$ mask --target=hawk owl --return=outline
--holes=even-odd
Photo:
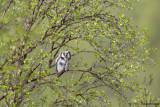
[[[60,77],[64,72],[69,71],[70,65],[70,63],[71,55],[69,51],[62,51],[56,59],[56,65],[57,77]]]

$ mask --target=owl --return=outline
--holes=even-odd
[[[62,51],[56,59],[56,65],[57,77],[60,77],[64,72],[69,71],[70,65],[71,55],[69,51]]]

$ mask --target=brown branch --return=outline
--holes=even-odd
[[[14,0],[10,0],[9,4],[8,4],[3,13],[1,21],[2,20],[3,20],[6,13],[10,7],[13,1]]]
[[[5,66],[8,61],[8,59],[6,59],[4,63],[0,66],[0,70],[2,70],[4,66]]]
[[[128,101],[124,94],[121,92],[115,89],[114,88],[113,86],[109,85],[104,81],[102,77],[99,77],[96,73],[90,72],[88,72],[98,79],[103,83],[104,83],[104,85],[110,88],[119,94],[128,102]]]
[[[6,96],[7,95],[4,95],[0,97],[0,101],[4,99]]]
[[[88,72],[89,73],[94,77],[95,77],[100,81],[106,86],[110,88],[119,94],[128,102],[126,96],[125,98],[124,94],[114,88],[114,86],[110,85],[109,85],[102,79],[105,78],[100,76],[96,73],[92,72],[93,66],[88,69],[86,70],[73,70],[74,71],[86,72],[87,73]],[[72,71],[72,70],[71,70],[71,71]]]
[[[42,17],[39,18],[41,18],[37,24],[38,25],[39,25],[41,21],[45,18],[46,13],[49,11],[52,6],[56,1],[56,0],[52,1],[51,1],[46,10],[42,13]],[[27,29],[27,31],[29,31],[34,23],[35,23],[37,18],[37,13],[35,17],[33,16],[35,12],[35,8],[32,14],[32,17],[29,22],[30,25],[29,26]],[[40,8],[40,6],[39,6],[37,12]],[[34,30],[36,28],[35,26]],[[42,6],[42,1],[41,4]]]
[[[34,82],[38,80],[40,80],[44,78],[52,75],[56,75],[57,73],[55,71],[54,73],[48,74],[45,76],[38,77],[31,80],[31,82],[26,82],[29,83]]]
[[[28,83],[28,78],[32,75],[30,74],[34,74],[32,73],[42,64],[38,64],[37,66],[30,70],[30,71],[27,75],[25,80],[23,81],[22,86],[23,86]]]
[[[26,94],[26,92],[22,93],[18,99],[19,99],[19,100],[16,105],[16,106],[20,106],[20,105],[23,101]],[[34,83],[31,87],[27,92],[31,92],[32,91],[36,88],[37,84],[38,83]]]

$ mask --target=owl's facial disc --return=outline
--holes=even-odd
[[[66,53],[63,53],[65,57],[66,57]]]
[[[63,52],[62,57],[66,57],[67,55],[68,54],[64,53]]]
[[[69,59],[70,57],[70,52],[68,51],[63,51],[61,55],[62,59],[63,58]]]

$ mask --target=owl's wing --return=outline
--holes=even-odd
[[[70,65],[70,61],[69,59],[66,63],[65,67],[65,71],[69,71]]]
[[[68,52],[69,53],[68,60],[71,60],[71,54],[72,53]]]

